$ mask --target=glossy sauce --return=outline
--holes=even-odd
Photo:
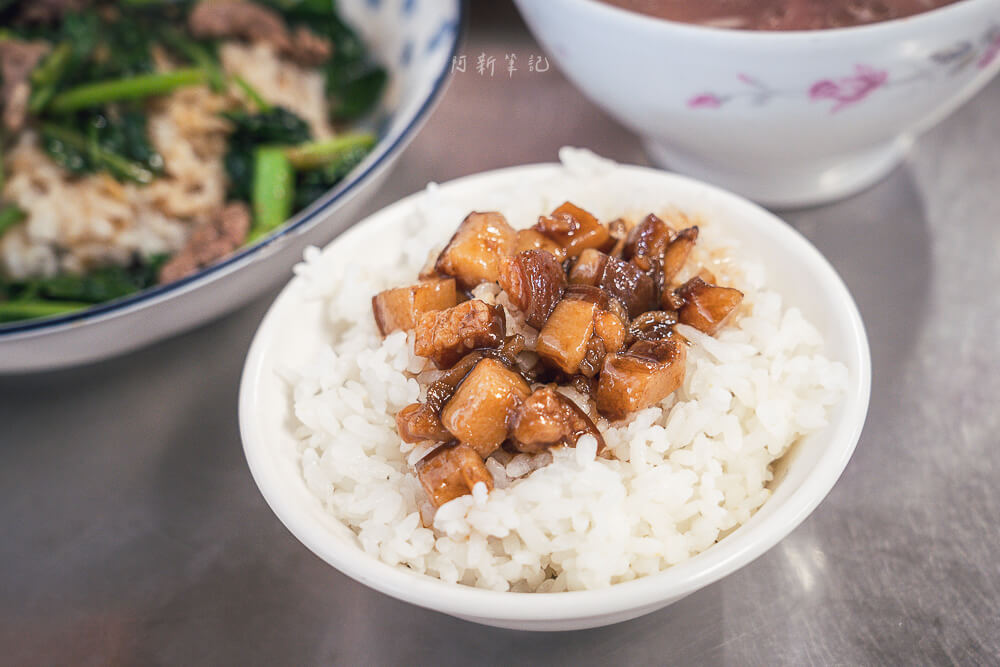
[[[752,30],[817,30],[861,25],[911,16],[957,2],[958,0],[601,0],[606,3],[625,9],[664,19],[721,28]]]

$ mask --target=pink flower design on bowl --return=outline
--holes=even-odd
[[[687,103],[690,108],[719,108],[724,101],[717,96],[710,93],[704,93],[692,97]]]
[[[810,100],[831,100],[835,102],[830,112],[837,112],[864,99],[874,91],[884,86],[888,80],[888,73],[883,70],[878,70],[866,65],[856,65],[854,75],[840,78],[836,80],[826,79],[818,81],[812,85],[809,91]]]
[[[987,45],[986,49],[977,64],[980,69],[985,68],[991,64],[1000,54],[1000,30],[994,30],[988,37],[989,41]]]

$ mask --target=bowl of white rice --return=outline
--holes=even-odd
[[[566,630],[601,626],[634,618],[668,605],[747,564],[789,534],[828,494],[852,455],[866,417],[870,388],[870,355],[864,327],[850,293],[832,267],[812,245],[780,219],[744,199],[693,180],[647,168],[618,165],[579,149],[562,149],[559,164],[530,165],[479,174],[427,189],[374,214],[321,251],[311,247],[261,324],[248,355],[241,384],[239,411],[245,454],[257,485],[280,521],[315,554],[346,575],[398,599],[478,623],[527,630]],[[413,336],[400,331],[381,338],[373,320],[370,299],[379,291],[414,280],[429,255],[439,250],[469,210],[499,210],[516,229],[530,226],[539,215],[568,199],[604,220],[681,214],[698,222],[704,255],[714,273],[745,294],[738,317],[713,338],[687,329],[688,358],[683,385],[663,401],[617,422],[598,421],[608,451],[598,457],[593,446],[555,449],[544,467],[528,466],[517,458],[490,468],[495,486],[488,494],[464,495],[440,506],[429,521],[420,513],[427,500],[412,468],[415,447],[400,440],[393,415],[418,398],[422,360],[413,354]]]

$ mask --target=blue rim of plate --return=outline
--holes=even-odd
[[[284,225],[281,229],[257,243],[235,253],[223,261],[205,268],[196,273],[166,285],[151,287],[129,296],[56,317],[35,319],[20,323],[0,324],[0,340],[13,335],[46,329],[51,329],[111,314],[149,300],[178,291],[204,278],[224,271],[262,251],[306,226],[347,195],[368,176],[383,167],[385,162],[404,142],[408,141],[444,92],[449,76],[453,59],[457,54],[466,26],[467,9],[465,0],[456,0],[457,14],[445,30],[451,35],[452,43],[449,53],[433,84],[431,91],[407,125],[392,142],[380,148],[376,143],[376,150],[381,150],[364,171],[355,174],[330,190],[312,204],[293,221]]]

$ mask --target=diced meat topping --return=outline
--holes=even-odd
[[[654,267],[654,263],[660,263],[670,243],[672,231],[664,221],[651,213],[639,224],[634,227],[629,234],[624,247],[624,258],[630,260],[643,271],[649,271]]]
[[[373,310],[378,328],[383,336],[397,330],[412,330],[424,314],[434,311],[442,310],[456,305],[457,299],[455,280],[451,278],[429,280],[407,287],[396,288],[384,291],[373,297]]]
[[[673,326],[678,322],[677,313],[673,311],[649,311],[644,313],[630,323],[628,329],[628,336],[630,340],[658,341],[670,337],[673,333]]]
[[[608,259],[608,255],[600,251],[593,249],[585,249],[580,255],[577,260],[573,265],[569,273],[569,280],[570,284],[598,285],[603,277],[605,266]]]
[[[446,309],[423,314],[415,328],[415,354],[431,359],[438,368],[448,368],[473,349],[499,347],[503,342],[506,331],[504,310],[499,306],[491,306],[480,300],[469,300]]]
[[[599,380],[596,398],[598,410],[610,419],[622,419],[632,412],[644,409],[661,401],[683,384],[686,355],[686,345],[680,341],[668,339],[657,341],[637,341],[626,352],[610,354],[605,358]]]
[[[407,443],[445,442],[416,466],[422,483],[435,506],[470,492],[477,481],[492,484],[483,462],[488,457],[504,458],[518,452],[534,454],[554,446],[574,446],[582,434],[594,435],[601,450],[606,445],[593,418],[558,388],[559,383],[587,397],[590,413],[615,421],[660,402],[683,385],[688,341],[674,330],[678,323],[688,324],[712,335],[733,315],[743,297],[736,289],[714,285],[715,277],[704,267],[694,267],[697,277],[674,289],[673,280],[690,260],[700,230],[689,224],[676,233],[665,220],[650,214],[632,229],[622,219],[603,225],[594,216],[567,201],[529,230],[514,231],[499,212],[474,212],[468,215],[417,285],[384,291],[373,299],[374,316],[383,334],[398,329],[414,329],[414,352],[442,370],[427,386],[424,401],[408,405],[396,415],[398,435]],[[484,283],[499,283],[503,307],[493,304],[492,288],[474,289]],[[509,314],[512,326],[524,330],[505,338]]]
[[[397,430],[401,439],[406,442],[413,443],[425,441],[447,441],[452,439],[451,434],[444,428],[436,411],[429,404],[413,403],[402,409],[396,416]]]
[[[511,437],[511,445],[518,451],[529,453],[538,452],[555,445],[575,446],[577,440],[584,434],[592,434],[598,442],[598,452],[602,451],[605,445],[603,437],[591,419],[571,400],[550,386],[537,389],[520,405],[513,418]]]
[[[567,374],[575,374],[587,353],[588,346],[594,331],[594,320],[598,305],[590,301],[564,298],[556,307],[538,336],[536,351],[541,357]]]
[[[466,443],[484,458],[499,447],[507,437],[510,420],[514,411],[530,393],[530,387],[520,375],[499,361],[491,358],[483,358],[466,376],[442,410],[441,421],[451,434],[461,442]]]
[[[0,100],[3,110],[2,120],[3,128],[10,132],[15,132],[21,129],[25,121],[31,89],[30,74],[50,48],[48,44],[41,42],[26,42],[0,37],[0,93]]]
[[[679,232],[666,249],[664,257],[662,270],[665,283],[670,282],[683,267],[695,245],[699,231],[698,227],[694,226],[685,229]]]
[[[224,207],[216,219],[198,226],[192,233],[184,247],[160,268],[159,283],[169,283],[184,277],[229,255],[245,243],[250,228],[251,218],[249,209],[244,202],[232,202]]]
[[[626,307],[629,317],[634,317],[657,306],[659,298],[654,281],[651,275],[643,271],[634,263],[618,259],[610,256],[606,262],[599,285]]]
[[[625,220],[619,218],[608,223],[608,227],[610,238],[601,249],[607,254],[617,257],[622,257],[629,232],[629,226]]]
[[[196,36],[204,38],[234,38],[270,44],[279,53],[288,57],[305,66],[314,66],[324,63],[333,53],[333,43],[301,26],[291,33],[280,14],[270,8],[245,0],[201,0],[188,16],[189,30]]]
[[[580,373],[590,378],[598,372],[605,354],[620,349],[624,343],[627,332],[627,318],[621,305],[602,289],[587,285],[570,285],[549,320],[540,332],[535,351],[546,361],[568,375]]]
[[[525,320],[530,326],[541,329],[557,304],[561,300],[566,284],[566,276],[560,264],[551,253],[541,250],[527,250],[505,259],[502,264],[499,281],[514,306],[524,313]]]
[[[488,491],[493,489],[493,480],[482,459],[474,449],[463,443],[442,445],[420,460],[416,466],[417,475],[431,502],[438,507],[458,497],[472,493],[475,484],[484,483]]]
[[[564,248],[568,257],[575,257],[588,248],[601,248],[610,238],[610,231],[588,212],[566,201],[548,216],[541,216],[534,229],[546,236]]]
[[[483,282],[495,282],[499,279],[502,260],[512,252],[515,242],[515,233],[501,213],[491,212],[482,213],[474,212],[467,216],[439,256],[435,266],[437,271],[442,274],[455,277],[462,288],[470,289]]]
[[[678,312],[678,318],[681,323],[691,326],[709,335],[713,335],[742,301],[744,295],[739,290],[708,284],[698,276],[687,282],[677,290],[677,294],[685,301]]]
[[[566,259],[566,252],[564,248],[551,239],[534,229],[524,229],[516,232],[514,248],[514,252],[518,253],[530,250],[542,250],[550,253],[560,262]]]

